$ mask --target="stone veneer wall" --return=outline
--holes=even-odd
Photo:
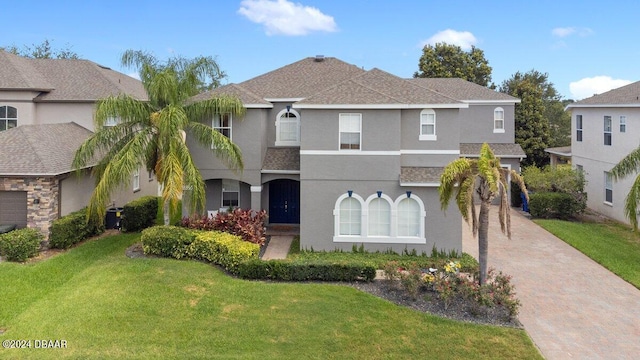
[[[59,180],[55,178],[34,177],[36,178],[0,178],[0,191],[27,191],[27,227],[39,229],[44,235],[47,240],[52,221],[58,218]],[[34,199],[39,199],[39,204],[34,203]]]

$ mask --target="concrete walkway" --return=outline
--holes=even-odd
[[[271,235],[271,237],[266,250],[262,257],[263,260],[280,259],[285,259],[289,251],[294,235]]]
[[[489,266],[512,276],[518,297],[522,303],[519,318],[526,330],[545,358],[550,359],[640,359],[640,291],[532,222],[516,208],[512,209],[512,239],[508,240],[500,231],[497,215],[497,207],[491,207],[489,241]],[[478,251],[477,240],[473,238],[469,226],[463,222],[463,250],[477,258]]]

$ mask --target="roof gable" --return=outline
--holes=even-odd
[[[599,94],[568,105],[567,108],[586,106],[613,105],[640,106],[640,81],[639,81]]]
[[[22,57],[0,50],[0,89],[15,90],[48,90],[53,88],[52,84],[48,82],[42,74],[34,68],[31,59]]]
[[[3,152],[12,156],[0,157],[0,175],[57,175],[67,173],[73,170],[72,163],[76,151],[80,146],[92,133],[74,122],[67,123],[32,125],[24,125],[0,132],[0,141],[3,147]]]

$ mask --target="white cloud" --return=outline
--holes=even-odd
[[[631,83],[632,81],[620,79],[614,79],[608,76],[597,76],[589,78],[584,78],[575,82],[571,82],[569,86],[572,98],[576,100],[579,100],[617,88]]]
[[[464,51],[470,50],[472,46],[476,44],[477,40],[474,35],[470,32],[466,31],[458,31],[450,29],[446,29],[448,30],[441,31],[432,36],[428,39],[420,43],[420,47],[422,48],[427,45],[431,45],[433,46],[438,43],[442,43],[443,42],[448,44],[460,46]]]
[[[558,27],[551,30],[553,36],[562,38],[570,36],[576,34],[582,37],[587,36],[592,34],[593,32],[594,31],[589,28],[564,27]]]
[[[265,29],[267,35],[278,35],[297,36],[306,35],[312,31],[337,32],[337,26],[333,17],[322,13],[319,9],[286,0],[243,0],[238,13],[244,16],[253,22],[264,25]]]

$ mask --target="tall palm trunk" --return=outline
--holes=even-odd
[[[481,201],[480,207],[478,229],[479,260],[480,271],[479,282],[482,286],[486,281],[487,275],[488,253],[488,235],[489,219],[490,201]]]

